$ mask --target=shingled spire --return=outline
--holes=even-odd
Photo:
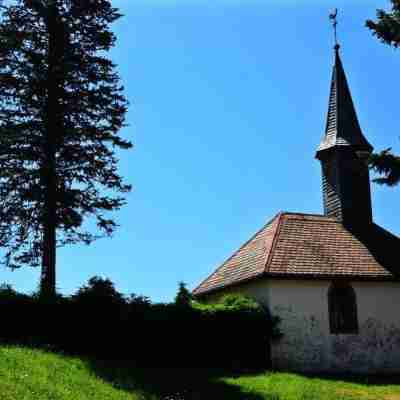
[[[366,159],[374,149],[364,136],[361,130],[339,53],[340,46],[335,44],[335,61],[333,71],[325,135],[317,151],[316,157],[321,161],[322,166],[324,207],[325,215],[335,217],[351,229],[361,229],[372,222],[372,215],[369,171]]]
[[[340,45],[335,45],[335,62],[333,70],[328,112],[325,135],[318,149],[317,156],[319,152],[338,146],[350,146],[361,151],[372,152],[373,148],[364,136],[361,130],[345,74],[339,52]]]

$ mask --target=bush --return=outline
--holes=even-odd
[[[76,294],[71,297],[72,301],[77,303],[81,305],[90,305],[105,306],[107,307],[111,305],[119,307],[124,305],[126,301],[123,295],[116,290],[114,285],[112,281],[107,278],[103,278],[95,276],[88,280],[88,285],[82,287],[78,290]]]
[[[50,346],[69,353],[93,356],[100,358],[122,359],[132,361],[141,366],[201,367],[234,369],[267,367],[268,363],[268,345],[270,340],[279,336],[277,327],[278,321],[272,318],[253,300],[240,296],[226,296],[220,303],[213,305],[206,305],[191,301],[187,296],[177,296],[178,301],[168,304],[152,304],[148,298],[134,295],[126,298],[117,291],[110,280],[94,277],[71,297],[60,297],[55,304],[44,303],[36,296],[29,296],[18,294],[9,286],[0,286],[0,306],[3,306],[0,331],[0,337],[7,341],[15,341]],[[181,284],[179,293],[185,288]]]
[[[201,310],[207,328],[203,347],[199,348],[199,352],[214,355],[212,360],[214,364],[234,369],[247,368],[256,368],[268,366],[269,358],[269,341],[280,338],[280,332],[278,328],[279,318],[271,318],[268,312],[252,299],[241,295],[227,295],[218,303],[209,305],[199,304],[194,304],[194,308]],[[207,362],[207,355],[204,361]]]

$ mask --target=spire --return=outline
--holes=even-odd
[[[361,131],[340,56],[339,52],[340,46],[337,42],[335,48],[335,63],[333,71],[329,100],[328,119],[326,125],[325,136],[317,151],[317,158],[321,161],[322,171],[322,187],[325,215],[336,218],[348,228],[355,231],[361,231],[372,222],[371,192],[369,178],[369,171],[366,159],[373,149]]]
[[[362,133],[358,120],[339,53],[340,46],[337,40],[336,30],[337,26],[337,9],[330,16],[335,32],[335,61],[333,71],[325,135],[318,149],[316,156],[322,164],[322,182],[324,211],[325,215],[337,218],[346,227],[353,231],[362,231],[373,222],[372,214],[369,170],[367,159],[373,148]]]
[[[373,148],[364,136],[361,130],[346,77],[343,67],[339,52],[340,46],[337,42],[334,47],[335,53],[335,62],[333,70],[329,100],[329,104],[325,135],[317,151],[317,158],[320,158],[322,151],[336,147],[340,147],[344,146],[351,147],[358,152],[364,152],[371,153]]]

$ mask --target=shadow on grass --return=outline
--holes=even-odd
[[[157,368],[139,367],[130,361],[124,361],[100,360],[85,356],[60,351],[54,346],[40,344],[32,339],[24,341],[2,341],[0,345],[20,347],[49,352],[63,356],[75,357],[85,362],[87,369],[99,378],[116,388],[140,396],[137,400],[281,400],[279,396],[275,394],[267,395],[247,390],[235,385],[225,382],[222,378],[228,378],[265,373],[265,370],[253,371],[247,374],[242,372],[236,374],[210,368],[171,368],[163,367]]]
[[[113,384],[114,387],[130,392],[141,393],[144,399],[183,400],[280,400],[276,395],[267,396],[243,391],[240,387],[226,383],[220,378],[234,375],[208,369],[199,369],[189,368],[185,369],[171,368],[138,368],[127,363],[115,362],[89,361],[89,367],[100,378]]]

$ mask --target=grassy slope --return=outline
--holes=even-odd
[[[115,388],[110,384],[100,379],[91,373],[86,363],[78,359],[65,357],[37,350],[9,347],[0,347],[0,400],[86,400],[90,399],[103,400],[137,400],[141,397]]]
[[[337,378],[312,378],[294,374],[277,373],[273,373],[268,375],[262,375],[232,378],[227,378],[226,381],[231,384],[239,387],[246,388],[251,393],[256,393],[268,399],[275,400],[338,400],[356,399],[369,400],[400,400],[400,379],[394,377],[385,379],[370,379],[370,383],[366,378],[343,379]],[[398,385],[393,383],[398,381]]]
[[[294,400],[344,400],[353,399],[376,400],[400,400],[400,383],[395,385],[396,379],[367,382],[365,379],[360,381],[317,378],[309,378],[293,374],[275,373],[233,377],[223,377],[197,370],[155,369],[134,369],[121,365],[112,365],[96,362],[92,362],[31,349],[12,347],[0,347],[0,400],[143,400]],[[176,395],[177,391],[185,395]]]

